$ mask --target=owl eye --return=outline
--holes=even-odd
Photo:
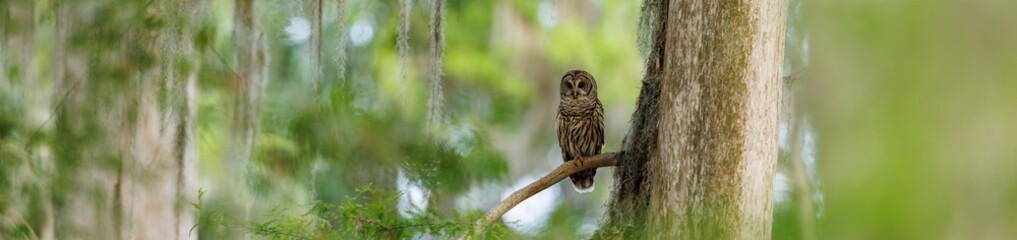
[[[569,89],[573,88],[573,87],[572,83],[566,83],[566,87]]]
[[[585,86],[585,82],[579,82],[578,84],[578,88],[584,88]]]

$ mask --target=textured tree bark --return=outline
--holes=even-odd
[[[777,127],[779,120],[786,1],[668,1],[650,0],[645,2],[640,23],[649,34],[647,69],[632,126],[623,146],[623,152],[615,176],[616,180],[607,218],[595,238],[621,237],[680,239],[749,239],[770,238],[770,232],[773,184],[777,155]]]

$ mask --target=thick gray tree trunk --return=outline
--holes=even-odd
[[[622,237],[678,239],[769,239],[771,230],[773,182],[777,156],[777,132],[780,114],[782,58],[787,1],[671,1],[649,0],[644,3],[641,24],[647,34],[649,51],[646,72],[631,129],[623,145],[623,152],[615,176],[616,180],[607,219],[595,238]]]

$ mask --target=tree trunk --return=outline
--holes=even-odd
[[[53,103],[56,114],[54,147],[57,153],[57,180],[53,187],[57,238],[112,239],[193,239],[197,235],[186,235],[194,224],[195,214],[189,204],[195,202],[194,182],[196,173],[194,166],[195,146],[192,140],[194,130],[192,101],[197,70],[193,67],[178,75],[177,60],[188,57],[194,52],[187,40],[196,28],[141,28],[118,21],[105,22],[96,16],[96,11],[118,8],[118,12],[105,16],[117,20],[135,16],[140,13],[150,13],[152,18],[163,19],[184,14],[171,12],[182,8],[165,4],[122,3],[115,0],[85,3],[59,3],[56,26],[57,36],[53,58],[55,62]],[[127,29],[117,33],[117,38],[83,44],[72,40],[103,38],[103,28]],[[103,55],[89,54],[97,49],[111,56],[112,61]],[[191,4],[187,8],[197,8],[200,4]],[[159,94],[163,88],[170,94]]]
[[[434,131],[442,128],[444,117],[444,98],[442,78],[443,74],[442,65],[442,61],[444,54],[445,45],[444,28],[445,0],[433,0],[431,5],[429,54],[430,60],[430,71],[427,86],[428,84],[429,93],[427,117],[428,129]]]
[[[606,221],[594,238],[617,236],[675,239],[746,239],[769,238],[772,216],[773,179],[776,167],[783,45],[786,1],[749,1],[745,2],[648,0],[644,4],[640,23],[649,34],[649,54],[642,88],[630,131],[623,145],[623,152],[615,175],[616,181]]]
[[[236,222],[245,223],[250,219],[250,212],[253,207],[250,178],[249,173],[254,155],[260,117],[259,104],[267,79],[266,68],[265,64],[268,62],[264,37],[255,24],[254,7],[255,2],[251,0],[235,0],[233,39],[236,46],[236,72],[233,81],[234,97],[232,108],[232,114],[230,143],[226,166],[230,174],[230,186],[234,193],[234,206],[239,207]],[[230,234],[234,237],[240,237],[247,238],[244,230],[239,228],[233,228]]]
[[[191,231],[196,223],[197,219],[196,209],[190,204],[197,202],[197,150],[195,138],[196,132],[197,87],[196,83],[201,64],[201,59],[196,53],[196,48],[192,40],[206,22],[210,6],[206,2],[198,0],[189,0],[171,6],[176,16],[188,16],[182,25],[178,26],[178,35],[168,38],[176,44],[176,54],[172,54],[171,62],[165,63],[170,74],[166,77],[172,97],[170,107],[175,118],[172,145],[172,159],[175,164],[173,168],[175,172],[174,211],[174,224],[175,232],[172,239],[197,239],[197,235]],[[181,62],[186,62],[185,66],[181,66]]]
[[[129,229],[124,228],[124,189],[130,184],[125,184],[123,170],[126,165],[128,144],[116,141],[131,135],[124,127],[131,126],[124,115],[127,105],[126,93],[113,96],[104,93],[111,92],[116,84],[111,81],[93,78],[102,66],[96,61],[89,61],[88,54],[79,46],[74,45],[72,39],[76,37],[89,36],[81,30],[83,23],[92,22],[84,10],[85,6],[94,7],[95,3],[60,3],[56,8],[56,44],[54,52],[54,89],[53,100],[55,134],[54,147],[56,154],[56,179],[51,191],[54,199],[56,221],[55,225],[56,239],[75,237],[85,239],[120,239],[129,234]],[[133,88],[126,86],[115,86],[132,93]]]

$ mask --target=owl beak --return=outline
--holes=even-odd
[[[578,98],[577,97],[577,91],[572,91],[573,100],[574,99]]]

